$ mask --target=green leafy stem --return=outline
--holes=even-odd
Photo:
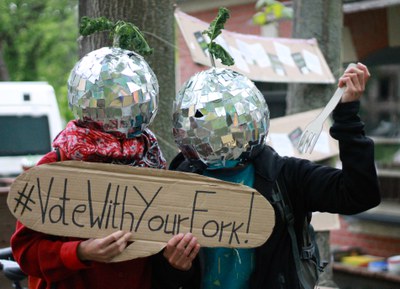
[[[228,52],[220,45],[214,42],[214,41],[221,33],[227,20],[230,16],[229,10],[223,7],[220,7],[218,13],[217,17],[211,22],[209,28],[202,33],[205,34],[210,38],[210,42],[208,44],[208,50],[210,54],[210,58],[213,66],[215,67],[214,57],[221,60],[221,63],[229,66],[234,65],[234,60]]]
[[[127,22],[120,20],[114,23],[105,17],[92,18],[85,16],[81,18],[80,28],[79,31],[82,36],[87,36],[97,32],[110,31],[110,36],[113,40],[113,46],[118,47],[129,50],[135,51],[142,55],[147,55],[152,54],[153,50],[148,44],[138,27],[129,22]]]

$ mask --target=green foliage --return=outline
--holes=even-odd
[[[214,42],[214,41],[221,33],[227,20],[230,18],[229,10],[223,7],[221,7],[216,18],[211,22],[209,28],[202,33],[207,34],[210,39],[208,46],[209,53],[214,57],[221,60],[222,64],[230,66],[234,64],[234,60],[224,48],[220,45]]]
[[[223,47],[216,43],[212,42],[208,45],[209,52],[216,58],[221,60],[222,64],[229,66],[234,65],[234,60],[230,55]]]
[[[230,17],[230,15],[229,10],[223,7],[220,7],[218,13],[217,17],[211,22],[209,28],[203,32],[209,36],[210,40],[211,41],[215,40],[217,36],[221,34],[222,29],[224,29],[224,26],[226,22]]]
[[[259,0],[256,4],[256,9],[261,10],[254,15],[252,19],[255,24],[259,25],[263,25],[282,20],[287,19],[292,19],[293,15],[293,8],[285,6],[282,2],[275,0]]]
[[[14,81],[47,81],[54,87],[59,103],[62,116],[66,121],[73,117],[66,104],[64,105],[66,98],[66,89],[68,76],[78,57],[76,40],[78,36],[77,21],[77,10],[78,0],[0,0],[0,48],[0,55],[4,60],[10,79],[0,79]]]
[[[79,27],[79,31],[82,36],[87,36],[92,34],[96,32],[107,31],[112,30],[114,26],[114,23],[109,20],[105,17],[101,17],[92,19],[92,18],[85,16],[81,18],[80,26]]]
[[[147,55],[152,54],[153,50],[148,44],[144,37],[139,28],[131,23],[123,21],[118,21],[115,25],[114,45],[118,45],[123,48],[136,51],[142,55]]]
[[[375,160],[378,166],[381,167],[389,167],[393,165],[394,161],[394,157],[396,153],[400,150],[400,144],[394,143],[395,144],[385,143],[375,143]]]
[[[138,27],[129,22],[121,21],[121,20],[114,23],[106,18],[104,17],[94,18],[90,18],[85,16],[81,18],[80,29],[80,35],[85,36],[92,34],[96,32],[106,31],[110,31],[110,36],[112,37],[114,46],[134,51],[142,55],[150,55],[153,51],[148,44],[145,39]]]

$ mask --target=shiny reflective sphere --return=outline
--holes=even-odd
[[[196,74],[187,81],[177,95],[173,110],[173,132],[176,143],[184,155],[190,159],[199,159],[208,165],[219,166],[224,166],[226,161],[238,159],[242,153],[250,149],[251,145],[256,145],[264,141],[269,129],[269,111],[264,97],[251,80],[241,74],[225,68],[213,68]]]
[[[159,86],[156,76],[143,57],[131,51],[113,47],[104,47],[89,53],[76,63],[70,74],[68,81],[68,101],[73,113],[77,119],[95,121],[101,124],[105,131],[117,131],[126,134],[129,138],[137,135],[152,122],[157,112]]]

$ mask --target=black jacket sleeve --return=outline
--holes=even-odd
[[[365,136],[364,125],[361,121],[358,115],[360,102],[340,103],[333,113],[334,123],[330,130],[330,135],[339,142],[340,157],[342,169],[318,165],[306,160],[289,159],[285,166],[284,170],[287,180],[288,190],[292,198],[297,204],[302,206],[305,211],[316,211],[345,214],[353,214],[361,212],[376,206],[380,203],[380,193],[379,186],[374,159],[374,144],[372,140]]]

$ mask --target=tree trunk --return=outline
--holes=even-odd
[[[158,113],[151,127],[152,131],[156,134],[162,150],[168,162],[177,152],[177,148],[174,142],[172,134],[172,104],[175,97],[175,50],[174,52],[175,33],[173,0],[124,0],[106,1],[94,0],[90,1],[86,0],[80,0],[79,5],[79,16],[99,17],[104,16],[112,20],[123,20],[128,21],[136,25],[141,30],[149,44],[154,50],[152,55],[145,57],[147,61],[157,76],[160,87],[159,104]],[[108,37],[108,33],[99,33],[80,40],[80,57],[93,50],[106,46],[110,46],[112,41]]]
[[[325,0],[294,0],[294,16],[292,38],[302,38],[306,39],[313,38],[317,39],[320,48],[335,78],[338,79],[342,72],[342,66],[341,51],[343,19],[342,6],[342,0],[335,1]],[[333,94],[336,88],[336,84],[332,85],[320,84],[309,84],[293,83],[288,86],[287,103],[287,114],[305,111],[325,106],[327,102]]]
[[[342,7],[342,0],[335,1],[325,0],[294,0],[294,7],[293,38],[315,38],[318,42],[320,48],[335,78],[338,79],[342,72],[342,61],[341,57],[342,39],[343,16]],[[291,114],[325,106],[337,88],[337,84],[332,85],[314,84],[305,84],[296,83],[288,85],[287,104],[287,114]],[[318,245],[320,250],[321,258],[329,262],[324,271],[321,275],[319,285],[329,287],[337,287],[333,280],[333,273],[330,252],[329,238],[330,234],[328,230],[323,232],[317,232]]]
[[[0,81],[8,81],[10,80],[8,71],[7,66],[4,59],[3,54],[3,46],[0,40]]]

